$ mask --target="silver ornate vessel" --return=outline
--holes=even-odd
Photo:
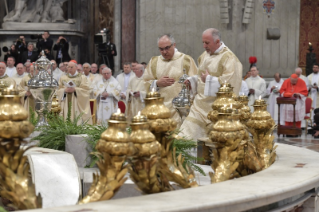
[[[189,76],[184,72],[186,72],[185,69],[183,71],[184,73],[179,79],[178,83],[182,85],[182,89],[178,96],[173,99],[172,102],[173,106],[177,111],[182,119],[186,117],[188,115],[190,107],[192,104],[192,99],[191,101],[189,86],[184,83],[187,79]]]
[[[35,127],[44,126],[48,125],[45,113],[50,113],[52,101],[53,96],[58,88],[58,83],[53,77],[53,71],[49,74],[47,70],[50,68],[52,70],[52,64],[46,57],[42,50],[41,56],[35,63],[34,69],[38,69],[40,72],[28,81],[28,87],[36,102],[36,111],[38,115],[38,122]]]

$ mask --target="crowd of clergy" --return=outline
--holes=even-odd
[[[97,108],[94,112],[96,116],[96,124],[107,123],[112,113],[117,112],[119,101],[126,106],[125,114],[129,120],[144,108],[144,99],[148,91],[155,89],[164,97],[164,104],[170,109],[172,118],[177,122],[180,129],[180,135],[195,139],[206,136],[206,129],[210,122],[207,117],[221,83],[227,82],[232,85],[234,93],[248,96],[251,109],[253,113],[253,104],[256,99],[268,96],[268,111],[277,123],[278,117],[278,107],[275,99],[280,96],[290,98],[297,98],[296,109],[296,123],[299,128],[305,115],[305,100],[309,94],[313,101],[312,108],[318,108],[319,102],[318,94],[319,74],[319,68],[316,63],[313,67],[313,73],[306,77],[302,73],[302,68],[297,68],[288,79],[283,80],[280,73],[276,73],[273,80],[266,87],[266,81],[260,76],[257,65],[253,63],[243,79],[243,66],[236,56],[221,39],[221,35],[218,29],[210,28],[203,32],[202,39],[204,51],[198,58],[197,62],[190,56],[178,51],[174,37],[168,33],[159,37],[157,41],[159,54],[150,58],[149,63],[127,62],[122,65],[122,73],[112,77],[112,70],[104,64],[99,65],[86,63],[80,64],[73,60],[58,64],[52,59],[52,76],[59,82],[59,87],[56,93],[61,107],[61,115],[67,118],[69,105],[71,109],[71,119],[82,113],[82,120],[92,124],[92,115],[90,100],[96,100]],[[39,72],[33,63],[27,62],[23,64],[19,63],[15,66],[14,58],[9,57],[6,63],[0,61],[0,84],[18,88],[21,98],[21,103],[27,111],[35,108],[35,101],[27,85],[28,81]],[[193,102],[188,117],[183,121],[171,102],[181,92],[182,86],[178,81],[185,71],[189,77],[184,83],[189,85]],[[282,108],[281,117],[282,125],[293,125],[293,109],[291,105],[286,105]]]

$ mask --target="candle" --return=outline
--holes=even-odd
[[[261,94],[259,97],[259,100],[261,100]]]
[[[309,46],[312,46],[312,44],[313,43],[309,42]]]
[[[110,119],[111,120],[126,121],[126,118],[124,113],[121,113],[121,110],[118,108],[116,113],[113,113]]]
[[[146,116],[142,115],[141,114],[140,110],[137,115],[132,118],[132,123],[143,122],[147,122],[147,120]]]

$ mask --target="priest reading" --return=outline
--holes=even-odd
[[[127,89],[126,100],[127,104],[128,102],[127,119],[130,121],[134,116],[138,114],[138,112],[142,110],[145,106],[144,99],[146,97],[146,93],[143,79],[144,67],[142,64],[137,64],[135,68],[135,75],[130,82]]]
[[[76,61],[70,61],[67,68],[69,73],[61,76],[59,81],[58,98],[61,102],[61,115],[66,119],[68,115],[68,108],[71,103],[71,120],[75,120],[73,119],[81,114],[83,114],[79,122],[86,122],[92,125],[92,120],[90,107],[89,102],[90,89],[87,78],[83,75],[77,72],[77,66]]]
[[[164,105],[169,108],[171,112],[171,116],[178,124],[179,127],[181,123],[181,118],[172,104],[172,100],[179,94],[182,89],[182,85],[178,83],[179,78],[183,75],[183,70],[185,70],[186,74],[190,76],[197,74],[197,69],[196,65],[194,61],[190,56],[180,52],[175,48],[176,46],[175,40],[172,35],[166,34],[158,38],[158,48],[161,54],[160,56],[153,56],[149,62],[143,77],[146,87],[146,91],[149,91],[150,88],[156,88],[164,99]]]
[[[108,121],[112,114],[116,112],[118,108],[118,102],[120,99],[121,87],[119,83],[112,75],[112,70],[106,67],[102,71],[102,78],[98,81],[97,81],[95,86],[93,90],[94,98],[98,99],[97,120],[97,124],[104,124]]]
[[[301,128],[301,120],[303,120],[305,115],[305,101],[307,97],[308,93],[306,84],[303,80],[299,79],[298,75],[292,73],[291,77],[284,81],[284,82],[281,87],[280,92],[281,95],[288,98],[295,98],[297,99],[295,107],[295,116],[296,126],[300,128]],[[284,104],[283,107],[283,111],[284,115],[283,116],[285,123],[286,126],[293,126],[293,121],[294,114],[293,105]]]
[[[185,136],[195,140],[202,137],[207,137],[206,126],[212,122],[207,117],[208,112],[212,110],[211,107],[216,98],[216,93],[222,83],[227,82],[231,84],[234,88],[234,93],[238,95],[241,88],[242,76],[242,65],[236,56],[221,40],[221,36],[219,30],[211,28],[204,31],[202,35],[203,46],[206,50],[198,59],[199,68],[198,75],[188,78],[191,85],[191,91],[194,93],[198,92],[195,97],[194,102],[191,108],[188,116],[184,121],[181,127],[181,136]]]

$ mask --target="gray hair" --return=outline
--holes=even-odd
[[[100,64],[99,68],[103,67],[104,66],[108,67],[107,66],[106,64]]]
[[[59,64],[59,68],[63,66],[64,66],[63,62]]]
[[[171,44],[175,44],[175,40],[173,36],[174,35],[172,35],[170,33],[164,34],[159,37],[158,36],[157,43],[159,43],[159,41],[162,37],[166,37],[170,40]]]
[[[24,66],[27,66],[32,64],[28,61],[24,63]]]
[[[297,71],[301,71],[299,72],[302,73],[302,69],[299,67],[298,66],[295,70],[295,72]]]
[[[110,71],[112,74],[112,70],[110,68],[106,67],[102,69],[102,74],[103,72],[104,71]]]
[[[90,66],[88,67],[91,68],[91,65],[88,63],[84,63],[83,66],[86,65]]]
[[[215,42],[218,38],[221,42],[221,34],[219,30],[215,28],[208,28],[210,29],[206,29],[203,33],[204,34],[206,32],[211,32],[211,34]]]

